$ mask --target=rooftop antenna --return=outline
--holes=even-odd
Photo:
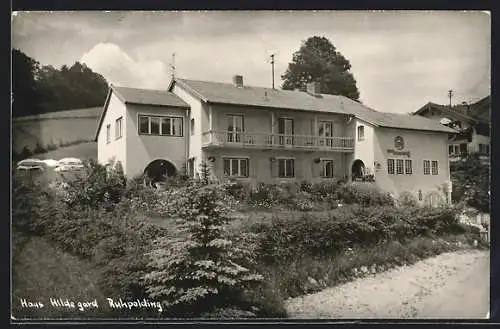
[[[175,53],[176,52],[172,53],[172,61],[170,65],[171,71],[171,75],[173,80],[175,77],[175,68],[176,70],[175,63]]]
[[[271,60],[272,72],[272,87],[273,91],[275,89],[274,82],[274,68],[275,58],[276,54],[274,53],[273,52],[270,56]]]

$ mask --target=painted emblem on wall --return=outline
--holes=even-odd
[[[405,145],[404,146],[404,141],[402,137],[401,136],[397,136],[395,139],[394,143],[395,147],[397,150],[401,150],[403,149]]]

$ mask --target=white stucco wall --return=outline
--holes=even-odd
[[[98,162],[102,164],[106,164],[111,160],[120,161],[126,174],[127,170],[127,164],[126,159],[127,155],[126,140],[127,133],[126,116],[126,106],[113,92],[110,97],[106,113],[98,135]],[[116,124],[115,122],[119,117],[123,117],[122,126],[122,137],[118,139],[115,139],[115,134]],[[106,138],[106,128],[108,124],[111,125],[111,136],[110,143],[107,143]]]
[[[441,193],[444,198],[444,193],[440,190],[445,183],[450,179],[448,154],[448,137],[446,133],[405,130],[385,128],[375,128],[374,149],[374,161],[380,163],[380,169],[375,170],[376,183],[383,189],[392,193],[398,195],[402,192],[409,192],[418,198],[418,191],[421,190],[423,195],[423,200],[431,192],[436,192]],[[387,158],[396,159],[412,159],[412,169],[413,173],[409,175],[388,174],[387,167]],[[423,160],[438,160],[438,175],[424,175],[423,168]],[[404,148],[400,151],[410,151],[410,157],[403,155],[395,155],[388,153],[388,150],[395,150],[394,141],[396,136],[401,136],[404,141]]]
[[[178,96],[190,106],[189,116],[187,120],[186,138],[188,139],[188,151],[187,158],[195,158],[194,167],[194,171],[198,173],[203,156],[201,145],[202,143],[202,133],[209,130],[209,119],[208,117],[209,109],[208,105],[203,102],[197,97],[187,91],[177,84],[175,84],[171,91]],[[191,135],[190,126],[191,119],[194,119],[194,133]]]
[[[126,139],[127,143],[127,167],[125,172],[127,176],[132,177],[143,173],[147,165],[152,161],[159,159],[166,160],[170,162],[176,167],[177,171],[182,171],[187,159],[186,137],[189,133],[186,117],[187,111],[180,108],[137,105],[129,105],[127,107],[127,119],[126,123],[127,131]],[[183,136],[162,136],[144,135],[138,133],[138,115],[150,115],[183,117]]]
[[[351,166],[354,161],[358,159],[363,161],[368,174],[373,173],[374,161],[374,126],[369,123],[359,119],[354,119],[351,127],[354,131],[352,133],[355,139],[355,146],[354,151],[353,158],[349,166]],[[364,126],[364,140],[360,141],[358,140],[358,136],[357,134],[359,126]]]

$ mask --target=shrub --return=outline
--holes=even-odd
[[[341,200],[348,204],[356,203],[364,206],[387,205],[393,205],[394,201],[392,197],[387,193],[380,190],[376,185],[370,184],[363,184],[351,183],[343,186],[340,191]]]
[[[328,255],[334,255],[349,247],[362,246],[371,246],[393,240],[398,240],[402,241],[419,236],[427,236],[464,233],[456,218],[452,209],[444,208],[440,209],[402,208],[397,208],[390,206],[383,206],[367,208],[362,206],[341,207],[325,216],[320,216],[308,214],[293,218],[273,216],[270,220],[256,222],[252,225],[248,226],[248,230],[257,234],[259,238],[259,247],[257,253],[263,263],[273,263],[292,260],[301,255],[323,256]]]
[[[150,258],[149,271],[144,277],[147,287],[147,292],[151,298],[162,301],[167,310],[168,314],[178,316],[198,316],[207,312],[215,312],[219,309],[231,308],[251,312],[250,305],[246,303],[243,297],[245,290],[261,280],[261,276],[238,264],[243,256],[224,232],[224,225],[229,220],[227,216],[231,203],[224,190],[224,186],[218,185],[209,185],[194,184],[181,190],[178,197],[170,205],[174,213],[182,219],[178,223],[178,229],[180,233],[177,238],[171,238],[163,237],[156,240],[154,248],[149,254]]]
[[[19,155],[19,159],[25,159],[30,157],[34,154],[33,153],[26,145],[22,150]]]
[[[66,202],[70,207],[74,207],[80,209],[98,209],[103,206],[109,210],[113,208],[115,204],[119,202],[125,190],[126,184],[126,180],[120,163],[113,163],[106,167],[92,160],[85,163],[85,169],[82,173],[77,175],[66,188],[67,198]]]
[[[415,207],[419,205],[419,203],[417,199],[412,193],[408,192],[403,192],[399,195],[397,203],[401,207]]]
[[[38,154],[45,153],[48,151],[38,142],[37,142],[34,150],[33,151],[34,154]]]
[[[233,179],[227,181],[224,185],[226,189],[226,194],[227,192],[230,196],[239,201],[245,201],[249,199],[250,198],[251,188],[250,184],[245,184],[241,182],[240,182]]]
[[[58,148],[56,144],[52,141],[49,141],[51,142],[47,144],[46,147],[47,151],[52,151],[57,149]]]

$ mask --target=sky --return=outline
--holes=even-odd
[[[181,78],[231,83],[233,74],[243,75],[245,85],[271,87],[272,80],[270,54],[275,53],[275,80],[278,87],[282,84],[281,75],[285,72],[292,57],[306,39],[312,36],[326,36],[352,65],[351,72],[356,80],[362,103],[381,112],[405,113],[415,111],[430,101],[442,104],[449,104],[448,90],[453,90],[452,103],[475,102],[490,93],[491,41],[491,20],[489,12],[473,11],[240,11],[95,12],[15,12],[12,17],[12,47],[19,49],[42,64],[58,67],[80,61],[102,75],[113,84],[137,88],[166,89],[170,81],[172,59],[175,52],[175,75]]]

